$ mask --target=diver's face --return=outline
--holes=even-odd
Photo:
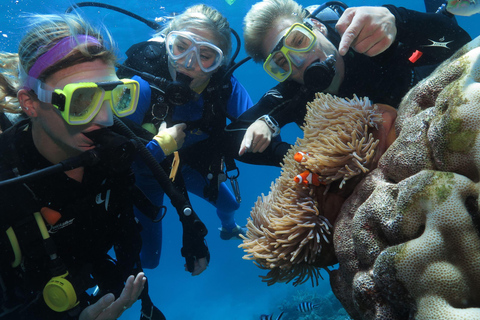
[[[39,150],[43,155],[44,152],[53,153],[58,153],[58,158],[74,156],[84,151],[94,148],[92,140],[86,137],[84,133],[96,130],[113,124],[113,114],[108,102],[104,102],[99,112],[91,122],[83,125],[69,125],[62,117],[58,109],[49,103],[39,102],[39,106],[36,109],[36,117],[32,119],[33,123],[34,137],[38,149],[40,144],[46,150]],[[90,62],[86,62],[62,69],[48,77],[45,81],[47,85],[53,88],[63,89],[66,84],[84,82],[105,82],[118,80],[113,65],[107,64],[98,59]]]
[[[169,56],[169,68],[172,75],[177,72],[184,74],[193,79],[190,85],[190,89],[194,90],[205,86],[209,79],[218,68],[209,72],[204,72],[200,67],[199,63],[206,63],[210,64],[214,57],[214,52],[207,51],[205,52],[201,51],[198,56],[192,52],[193,53],[175,61]],[[190,28],[182,30],[198,36],[197,40],[206,41],[218,47],[220,43],[215,38],[212,32],[208,30],[201,30]],[[198,61],[199,57],[202,61]]]
[[[326,28],[320,23],[314,25],[312,30],[316,37],[315,43],[313,47],[309,52],[301,53],[303,62],[298,68],[295,64],[291,63],[292,72],[288,79],[304,84],[303,76],[306,69],[309,66],[316,60],[325,61],[329,55],[334,55],[337,59],[339,58],[338,51],[335,47],[326,37]],[[287,19],[279,19],[267,33],[262,48],[262,53],[265,60],[270,53],[271,53],[285,34],[295,22]]]

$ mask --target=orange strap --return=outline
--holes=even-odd
[[[174,158],[172,163],[172,167],[171,169],[169,178],[173,181],[175,181],[175,177],[177,173],[180,164],[180,160],[179,156],[178,151],[175,151],[174,154]]]

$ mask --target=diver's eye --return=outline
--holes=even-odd
[[[276,65],[284,70],[288,70],[288,62],[286,58],[283,54],[279,52],[273,57],[273,61],[274,61]]]
[[[203,61],[207,61],[213,58],[214,57],[207,55],[203,55],[204,54],[200,55],[200,56]]]
[[[292,40],[290,46],[293,48],[301,49],[309,46],[310,41],[308,37],[301,33],[297,33],[293,39]]]
[[[176,54],[185,52],[191,45],[191,42],[185,39],[181,38],[177,39],[175,42],[174,48],[175,46],[175,52],[178,53]]]
[[[210,49],[209,48],[205,49],[201,48],[200,51],[200,58],[205,61],[208,60],[214,59],[216,54]]]
[[[176,51],[180,53],[183,53],[186,49],[187,48],[181,45],[177,45],[176,47]]]

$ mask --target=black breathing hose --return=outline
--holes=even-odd
[[[145,163],[152,172],[154,177],[159,183],[164,191],[170,199],[180,216],[187,216],[192,215],[193,211],[186,197],[177,189],[154,157],[132,130],[116,117],[114,117],[114,128],[120,131],[117,132],[135,141],[137,149]]]
[[[77,168],[81,166],[89,166],[94,165],[100,161],[100,158],[97,150],[94,149],[87,151],[76,157],[70,158],[60,162],[57,164],[46,168],[13,178],[6,180],[0,181],[0,188],[14,184],[23,183],[32,180],[38,179],[52,174],[71,170]]]
[[[97,2],[80,2],[78,3],[72,4],[71,6],[66,9],[65,13],[69,13],[74,9],[80,7],[99,7],[108,9],[116,11],[122,13],[142,22],[151,28],[155,30],[161,29],[162,26],[154,21],[148,20],[140,16],[129,11],[115,6]]]
[[[210,258],[210,254],[204,239],[208,232],[205,225],[193,210],[188,200],[179,189],[176,188],[163,169],[150,152],[142,142],[129,127],[116,117],[114,117],[114,124],[113,128],[119,130],[117,133],[121,134],[135,141],[141,157],[152,172],[154,176],[170,199],[178,214],[184,230],[183,235],[183,246],[181,250],[182,256],[185,257],[188,271],[193,272],[195,269],[195,261],[200,258],[206,258],[208,264]]]

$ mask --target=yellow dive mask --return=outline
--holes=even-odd
[[[292,63],[297,67],[301,67],[305,60],[305,53],[309,52],[313,47],[316,41],[316,35],[305,24],[295,23],[289,28],[266,59],[263,66],[265,71],[276,80],[282,82],[290,76],[292,72]]]
[[[36,79],[36,85],[31,86],[40,101],[53,104],[60,112],[64,120],[71,125],[80,125],[89,123],[99,112],[104,102],[108,102],[114,113],[119,117],[123,117],[134,113],[136,109],[139,97],[139,82],[129,79],[122,79],[117,81],[99,82],[87,82],[67,84],[63,89],[54,89],[39,80]]]

